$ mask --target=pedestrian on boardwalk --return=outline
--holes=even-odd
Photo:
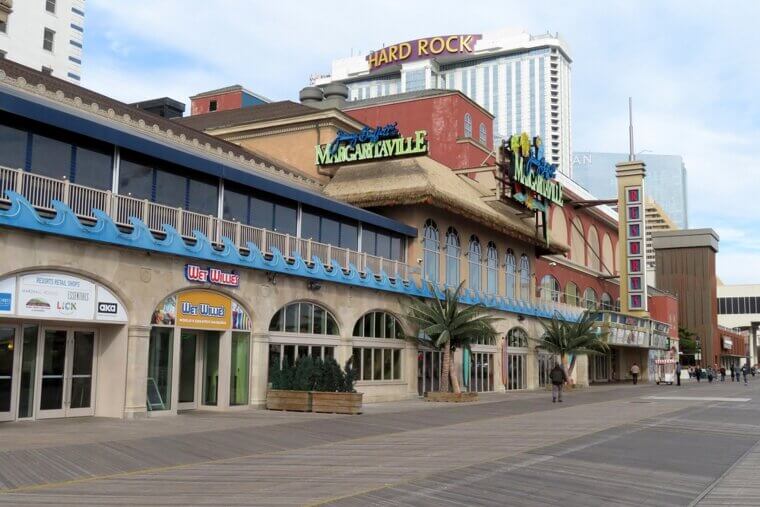
[[[750,373],[749,365],[745,364],[742,368],[741,371],[743,375],[744,385],[747,386],[748,384],[748,376]]]
[[[733,364],[731,364],[730,367],[731,381],[734,382],[736,377],[736,372],[735,368]]]
[[[681,386],[681,376],[682,368],[680,362],[676,362],[676,378],[677,386]]]
[[[707,375],[708,383],[712,383],[714,377],[713,368],[708,366],[707,371]]]
[[[721,382],[724,382],[725,380],[726,374],[726,370],[725,366],[721,366],[720,370]]]
[[[698,383],[701,381],[701,369],[697,364],[694,369],[694,374]]]
[[[690,381],[691,379],[692,381],[694,377],[694,373],[695,369],[694,366],[689,366],[688,372]]]
[[[563,367],[559,363],[555,363],[554,367],[550,373],[550,379],[552,383],[552,402],[563,402],[562,398],[563,386],[568,381],[568,377]]]
[[[742,371],[741,367],[740,367],[736,369],[736,381],[739,382],[740,380],[741,371]]]
[[[633,385],[637,385],[639,373],[640,373],[640,368],[635,361],[631,367],[630,371],[633,381]]]

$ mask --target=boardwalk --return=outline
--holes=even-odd
[[[735,384],[676,387],[628,386],[594,388],[571,392],[564,404],[552,404],[544,393],[491,395],[474,405],[427,404],[413,401],[371,406],[359,417],[251,411],[223,414],[201,412],[144,421],[118,421],[91,419],[2,424],[0,462],[0,503],[19,505],[363,505],[688,505],[698,500],[703,505],[760,505],[760,492],[750,479],[760,465],[760,381],[748,388]]]

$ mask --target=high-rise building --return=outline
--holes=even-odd
[[[4,57],[72,82],[79,83],[81,79],[82,54],[84,30],[85,0],[0,0],[0,54]]]
[[[459,90],[494,115],[493,137],[500,139],[515,133],[524,132],[544,139],[547,160],[557,165],[560,172],[571,177],[570,76],[571,59],[566,44],[555,34],[531,35],[524,31],[509,29],[491,33],[431,37],[391,45],[366,54],[333,60],[331,75],[312,76],[312,84],[326,89],[330,83],[341,82],[349,87],[349,101],[435,88]]]
[[[647,274],[647,283],[656,287],[656,265],[655,254],[652,241],[652,233],[655,231],[664,231],[680,229],[670,218],[658,203],[647,197],[645,207],[645,226],[647,258],[646,264]]]
[[[639,154],[636,158],[646,163],[646,194],[656,202],[679,229],[687,229],[688,224],[687,173],[682,157],[677,155]],[[628,159],[628,154],[620,153],[574,152],[572,160],[572,178],[598,198],[611,198],[617,195],[615,179],[615,164]]]

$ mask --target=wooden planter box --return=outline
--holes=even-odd
[[[298,411],[305,412],[311,411],[312,407],[312,393],[308,391],[274,390],[270,389],[267,393],[266,408],[270,410]]]
[[[472,402],[478,400],[478,392],[463,392],[459,393],[447,392],[425,392],[424,397],[425,401],[438,402]]]
[[[322,413],[332,413],[357,415],[362,413],[362,405],[363,393],[327,392],[311,392],[312,400],[312,411]]]

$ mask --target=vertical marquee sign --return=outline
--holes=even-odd
[[[616,171],[618,186],[618,237],[618,252],[619,260],[621,313],[630,313],[642,317],[648,317],[646,266],[647,266],[645,216],[645,189],[644,180],[646,171],[644,163],[639,161],[629,161],[616,164]]]

